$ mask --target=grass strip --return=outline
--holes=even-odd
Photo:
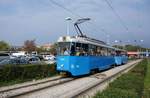
[[[119,77],[114,81],[111,83],[110,83],[108,88],[102,92],[98,92],[93,98],[141,98],[143,94],[144,80],[146,73],[147,60],[145,58],[144,60],[134,67],[132,70],[125,74]]]
[[[144,82],[144,87],[143,98],[150,98],[150,60],[149,58],[148,62],[146,76]]]

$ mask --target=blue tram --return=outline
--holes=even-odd
[[[128,60],[127,53],[125,50],[115,48],[115,53],[114,57],[115,61],[115,65],[121,65],[126,64]]]
[[[69,36],[61,37],[58,39],[57,48],[57,70],[60,72],[65,72],[71,74],[72,76],[76,76],[88,74],[92,71],[95,70],[104,70],[112,67],[112,65],[119,65],[127,63],[127,60],[126,51],[112,47],[101,41],[84,36],[78,26],[77,23],[82,23],[80,22],[84,20],[80,20],[79,21],[75,23],[75,25],[79,31],[80,35],[76,36]]]

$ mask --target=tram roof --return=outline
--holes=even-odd
[[[114,49],[117,51],[122,51],[126,52],[126,50],[117,48]]]
[[[60,37],[57,42],[74,42],[78,43],[76,42],[81,43],[91,44],[103,47],[111,49],[118,51],[127,51],[122,49],[121,49],[110,46],[105,43],[105,42],[91,38],[87,37],[73,36],[62,36],[64,37]]]
[[[126,50],[116,48],[108,45],[104,42],[102,41],[87,37],[73,36],[63,36],[65,37],[60,37],[58,40],[58,42],[76,42],[89,44],[93,44],[94,45],[103,47],[111,49],[118,51],[124,51]]]

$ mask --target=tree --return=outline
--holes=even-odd
[[[9,44],[3,41],[0,41],[0,51],[6,51],[10,49],[10,48]]]
[[[35,40],[26,40],[24,43],[24,47],[23,45],[24,50],[30,53],[33,51],[36,51],[36,47]]]
[[[150,49],[141,47],[142,46],[129,45],[122,46],[118,45],[116,45],[112,46],[120,49],[124,49],[128,51],[143,51],[150,50]]]
[[[51,48],[50,50],[50,54],[51,52],[54,56],[55,55],[57,54],[56,47],[57,49],[57,45],[58,44],[54,43]]]

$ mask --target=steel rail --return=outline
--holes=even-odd
[[[74,78],[64,78],[60,76],[56,77],[52,79],[50,79],[43,81],[39,81],[34,83],[30,83],[25,85],[21,85],[16,87],[10,87],[9,89],[9,87],[5,89],[5,88],[0,90],[0,98],[10,98],[22,95],[29,93],[30,93],[44,89],[46,89],[46,88],[55,86],[61,84],[74,80]]]
[[[139,61],[135,63],[130,66],[127,67],[122,70],[121,70],[118,72],[106,78],[105,78],[101,81],[94,84],[90,86],[85,89],[82,90],[77,93],[73,93],[75,94],[69,97],[70,98],[91,98],[91,95],[88,95],[87,92],[89,92],[93,90],[93,88],[95,88],[102,84],[103,84],[107,83],[107,86],[109,82],[110,84],[110,80],[112,82],[113,79],[118,77],[124,73],[128,72],[128,71],[138,64],[141,60],[139,60]],[[84,96],[87,95],[86,97]]]

